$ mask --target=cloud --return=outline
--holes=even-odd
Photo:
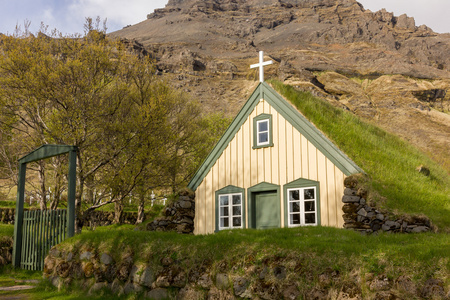
[[[98,16],[103,20],[107,18],[107,26],[109,27],[108,31],[118,30],[127,25],[135,24],[145,20],[147,15],[152,12],[155,8],[164,7],[168,0],[130,0],[126,1],[118,0],[76,0],[68,8],[68,10],[72,16],[76,16],[84,21],[85,17],[90,17],[94,19]]]

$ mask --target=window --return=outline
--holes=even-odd
[[[261,146],[269,144],[269,120],[267,119],[265,120],[257,121],[257,146]]]
[[[243,223],[242,204],[242,193],[236,193],[234,194],[223,194],[219,195],[219,230],[237,228],[243,228],[242,223]]]
[[[317,202],[316,187],[307,187],[303,188],[293,188],[287,190],[288,194],[288,226],[293,227],[305,225],[317,225],[317,209],[316,204]]]
[[[253,132],[254,130],[253,137],[254,137],[253,148],[254,149],[273,146],[272,135],[272,116],[268,114],[261,114],[253,119]]]

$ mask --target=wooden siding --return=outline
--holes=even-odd
[[[215,232],[215,191],[231,185],[247,189],[259,183],[264,182],[280,185],[281,224],[284,224],[283,185],[300,178],[320,181],[320,205],[321,225],[342,228],[343,224],[341,200],[344,188],[343,183],[345,176],[343,172],[337,167],[279,113],[265,101],[260,101],[248,117],[196,190],[196,199],[195,234],[207,234]],[[272,114],[273,147],[253,149],[253,118],[263,113]],[[248,228],[248,209],[246,204],[244,225]],[[244,195],[245,201],[248,201],[247,195]]]

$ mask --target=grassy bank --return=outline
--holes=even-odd
[[[107,252],[119,263],[124,255],[132,255],[135,264],[154,266],[157,273],[162,260],[169,257],[186,270],[208,269],[212,274],[225,273],[231,276],[250,276],[251,280],[258,281],[259,271],[255,271],[269,266],[273,268],[280,266],[285,267],[288,275],[280,285],[295,283],[300,291],[305,292],[315,288],[324,288],[320,279],[323,274],[338,274],[328,288],[340,290],[348,281],[361,287],[363,295],[372,295],[365,282],[381,276],[393,284],[401,276],[406,276],[418,288],[431,278],[439,280],[448,287],[450,283],[450,234],[384,234],[369,236],[363,236],[355,232],[341,229],[321,227],[310,227],[287,229],[255,230],[248,229],[244,230],[223,231],[213,235],[202,236],[182,235],[171,233],[132,231],[132,227],[117,227],[113,228],[103,228],[77,236],[58,246],[60,250],[78,255],[88,250],[98,256]]]
[[[275,89],[288,99],[312,122],[323,132],[358,165],[369,175],[362,178],[372,197],[371,201],[376,202],[380,207],[389,209],[399,214],[405,213],[414,214],[426,214],[442,231],[450,232],[450,179],[446,171],[427,156],[405,141],[367,122],[361,120],[353,114],[334,107],[327,102],[313,96],[309,93],[299,91],[290,86],[286,86],[279,82],[271,82]],[[416,171],[416,167],[423,165],[430,169],[432,175],[426,176]]]

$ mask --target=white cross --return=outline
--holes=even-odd
[[[263,51],[260,51],[259,54],[259,62],[258,64],[254,64],[249,67],[252,68],[259,68],[260,82],[264,82],[264,71],[263,67],[268,65],[273,64],[273,61],[270,61],[264,62],[264,56]]]

